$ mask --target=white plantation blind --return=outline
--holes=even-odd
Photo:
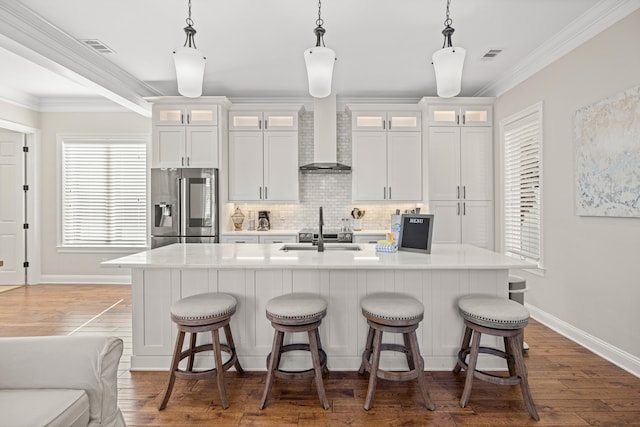
[[[502,124],[502,130],[504,149],[504,195],[504,229],[505,251],[509,254],[516,255],[539,263],[541,259],[541,146],[542,108],[541,104],[508,120]]]
[[[63,139],[61,144],[62,164],[62,246],[111,247],[145,247],[146,241],[146,142],[142,140],[106,139]]]

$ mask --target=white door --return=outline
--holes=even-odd
[[[432,243],[461,243],[461,219],[462,209],[461,202],[455,201],[436,201],[430,200],[430,212],[434,214],[433,234]]]
[[[263,132],[259,131],[255,132],[233,131],[229,133],[229,200],[236,201],[259,201],[264,199],[263,188]]]
[[[352,138],[353,168],[352,180],[353,190],[352,197],[354,201],[383,201],[387,199],[387,174],[386,133],[378,132],[353,132]]]
[[[422,201],[422,144],[420,132],[388,132],[387,137],[388,162],[387,171],[388,183],[387,199],[398,201]]]
[[[0,285],[16,285],[25,283],[25,276],[23,262],[25,258],[24,249],[24,233],[23,229],[24,213],[24,194],[22,187],[24,183],[23,162],[23,156],[24,134],[18,133],[2,132],[0,136],[0,259],[4,264],[0,269]]]
[[[264,180],[263,199],[271,201],[299,201],[299,191],[298,176],[299,172],[298,159],[298,136],[297,132],[264,132]]]
[[[218,126],[188,126],[186,129],[186,146],[187,166],[195,168],[197,167],[208,168],[219,168],[218,155]]]
[[[428,155],[429,159],[429,195],[431,200],[456,200],[461,197],[460,180],[460,128],[456,127],[438,127],[429,127]]]
[[[491,200],[493,197],[493,168],[492,129],[489,127],[470,127],[461,129],[461,159],[460,163],[461,171],[461,191],[460,198],[470,200]]]
[[[153,130],[154,134],[152,144],[152,167],[157,168],[178,168],[186,166],[185,141],[185,126],[162,126],[154,126]]]
[[[493,210],[491,201],[461,201],[462,225],[462,242],[491,250],[493,249]]]

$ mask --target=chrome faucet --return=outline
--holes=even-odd
[[[323,209],[321,205],[319,208],[319,221],[318,242],[318,252],[324,252],[324,247],[323,228],[324,223],[323,218]]]

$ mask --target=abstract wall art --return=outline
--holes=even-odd
[[[640,85],[580,109],[576,111],[574,123],[575,155],[575,191],[576,215],[583,216],[640,217]]]

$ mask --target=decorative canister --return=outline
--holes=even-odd
[[[240,231],[242,230],[242,226],[245,216],[238,207],[236,209],[233,215],[231,215],[232,220],[234,225],[235,231]]]

